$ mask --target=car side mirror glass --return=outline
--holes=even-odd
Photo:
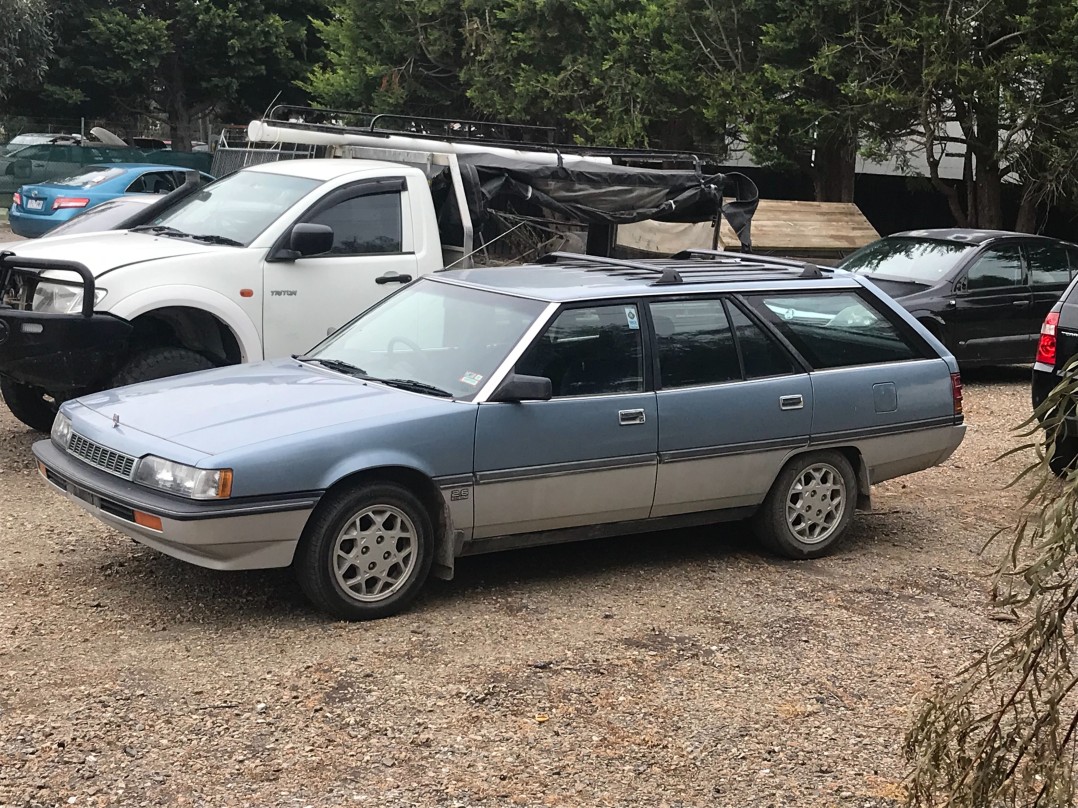
[[[549,378],[544,377],[524,375],[512,373],[499,386],[492,395],[490,400],[496,402],[546,401],[552,399],[552,384]]]
[[[289,247],[298,257],[319,255],[329,252],[332,248],[334,240],[334,233],[332,228],[326,225],[309,223],[299,223],[292,228],[289,239]]]

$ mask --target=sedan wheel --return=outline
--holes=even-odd
[[[789,462],[776,479],[767,497],[754,518],[753,527],[761,541],[774,552],[795,559],[815,558],[827,554],[840,539],[853,515],[857,490],[857,480],[851,463],[841,452],[824,451],[798,456]]]
[[[296,553],[294,565],[301,588],[315,605],[338,617],[351,620],[373,619],[392,615],[404,609],[418,593],[428,576],[433,556],[433,532],[429,515],[420,500],[409,490],[395,483],[357,485],[328,494],[308,522]]]

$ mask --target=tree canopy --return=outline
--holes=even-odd
[[[33,84],[40,80],[46,69],[48,58],[52,51],[51,12],[46,0],[0,0],[0,19],[3,23],[0,27],[0,100],[4,99],[11,88],[20,84]]]

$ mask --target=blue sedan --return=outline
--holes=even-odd
[[[71,176],[23,186],[14,194],[9,216],[10,229],[17,235],[25,237],[38,237],[92,207],[126,194],[165,194],[184,184],[185,168],[156,164],[115,164],[87,166]],[[212,181],[212,177],[203,173],[203,182]]]

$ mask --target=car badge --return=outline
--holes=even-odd
[[[112,417],[112,424],[115,429],[120,425],[120,419],[118,414],[114,414]]]

